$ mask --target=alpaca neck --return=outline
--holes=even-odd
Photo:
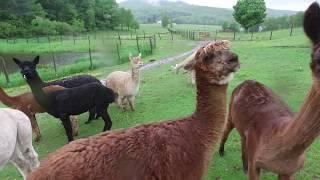
[[[138,84],[140,81],[140,68],[132,68],[132,72],[131,77],[134,82]]]
[[[199,126],[199,135],[209,138],[204,138],[212,142],[217,142],[222,134],[225,122],[226,116],[226,93],[228,85],[217,85],[209,83],[206,78],[202,76],[202,72],[196,71],[197,93],[197,101],[196,110],[192,116],[195,121]]]
[[[279,156],[280,155],[288,156],[289,155],[296,157],[302,155],[305,151],[313,142],[320,134],[320,108],[318,108],[320,105],[320,97],[318,87],[314,84],[308,94],[306,98],[304,103],[299,112],[291,122],[278,137],[274,139],[270,147],[274,147],[274,151],[280,152]]]
[[[0,87],[0,101],[5,105],[9,107],[11,107],[15,105],[15,98],[13,97],[8,96],[4,90]]]
[[[30,87],[33,94],[38,103],[44,108],[47,109],[48,107],[48,102],[46,93],[44,92],[42,88],[43,88],[45,84],[42,80],[37,73],[36,74],[35,78],[29,79],[27,79],[27,82]]]

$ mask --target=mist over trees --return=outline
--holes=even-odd
[[[17,37],[36,35],[46,35],[69,34],[75,32],[81,33],[79,32],[98,30],[113,29],[120,26],[123,29],[138,28],[139,25],[132,14],[130,10],[119,7],[115,0],[0,0],[0,37],[8,37],[19,36]]]

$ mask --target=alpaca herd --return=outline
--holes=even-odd
[[[240,135],[241,141],[243,168],[249,180],[258,180],[262,169],[270,171],[277,174],[280,180],[294,180],[294,174],[303,167],[305,159],[305,152],[320,134],[320,94],[320,6],[316,1],[305,11],[304,24],[304,31],[313,44],[310,67],[312,74],[312,85],[303,105],[298,113],[294,115],[286,103],[268,87],[256,81],[246,80],[235,88],[231,97],[227,114],[227,88],[234,75],[240,68],[240,62],[237,54],[231,51],[229,41],[217,41],[211,42],[200,48],[184,61],[174,67],[178,71],[183,68],[194,75],[194,83],[197,89],[195,110],[190,116],[182,118],[155,123],[145,124],[125,129],[111,130],[112,122],[107,109],[114,101],[122,111],[135,110],[135,99],[139,91],[141,75],[140,69],[143,65],[141,55],[135,57],[129,56],[131,67],[131,72],[115,71],[108,75],[105,81],[100,81],[94,77],[87,75],[76,76],[47,83],[43,81],[37,72],[38,56],[32,61],[22,61],[14,58],[14,62],[19,66],[23,77],[32,91],[15,96],[10,96],[0,87],[0,100],[6,105],[17,110],[1,108],[0,113],[2,117],[0,125],[3,129],[0,134],[0,169],[9,162],[13,163],[20,172],[24,179],[32,180],[55,179],[71,179],[153,180],[199,180],[204,178],[210,161],[216,145],[220,143],[219,154],[224,157],[225,153],[224,145],[232,129],[236,128]],[[35,134],[35,142],[40,140],[40,131],[34,114],[44,112],[60,119],[64,127],[69,143],[54,152],[50,153],[39,165],[38,155],[32,145],[32,129]],[[77,115],[90,111],[87,124],[93,120],[101,117],[104,121],[103,132],[94,136],[73,141],[73,137],[77,132]]]

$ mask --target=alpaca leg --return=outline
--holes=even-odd
[[[259,180],[260,174],[260,169],[256,167],[254,163],[253,162],[249,162],[248,167],[248,180]]]
[[[78,136],[79,126],[78,120],[77,116],[70,116],[71,124],[72,124],[73,136]]]
[[[32,171],[28,164],[24,158],[22,154],[17,147],[16,147],[14,152],[10,160],[13,165],[18,169],[20,173],[23,177],[23,179],[26,179],[27,175]]]
[[[31,122],[32,129],[35,135],[35,142],[39,142],[41,137],[40,129],[39,128],[38,124],[36,120],[35,114],[30,114],[28,117],[30,118],[30,122]]]
[[[119,106],[122,111],[125,111],[124,103],[123,102],[125,98],[124,96],[119,96],[117,101]]]
[[[294,176],[292,175],[278,175],[278,180],[294,180]]]
[[[103,121],[104,119],[105,126],[104,124],[103,132],[107,130],[110,130],[112,126],[112,122],[108,112],[108,110],[103,109],[102,109],[99,114],[100,116],[101,114]],[[107,105],[106,109],[109,107]]]
[[[91,123],[91,121],[95,118],[96,114],[96,112],[94,108],[90,108],[92,109],[89,109],[89,117],[87,121],[84,123],[87,124]]]
[[[68,142],[69,142],[73,141],[73,137],[72,132],[73,134],[71,122],[69,116],[63,116],[61,119],[62,122],[66,132],[66,134],[68,138]]]
[[[248,169],[248,159],[247,155],[246,142],[246,138],[245,136],[241,136],[241,143],[242,153],[242,157],[243,169],[244,173],[246,173],[247,175]]]
[[[220,145],[219,152],[220,156],[224,156],[224,146],[227,140],[230,133],[234,127],[234,126],[230,119],[227,122],[224,132],[222,139],[220,143]]]
[[[129,104],[132,111],[135,111],[135,107],[133,106],[135,106],[134,101],[135,101],[135,97],[133,96],[129,96],[131,97],[127,97],[127,100]]]

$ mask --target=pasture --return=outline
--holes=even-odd
[[[274,32],[276,38],[269,40],[258,38],[251,41],[237,41],[233,42],[232,50],[239,55],[241,63],[241,69],[229,86],[228,97],[235,86],[245,80],[250,79],[257,80],[269,86],[283,98],[295,112],[298,111],[309,88],[311,81],[309,65],[310,59],[310,52],[309,43],[301,29],[295,29],[294,36],[289,37],[289,30]],[[142,73],[142,82],[136,106],[136,111],[122,113],[116,105],[112,105],[109,112],[113,122],[113,129],[128,128],[138,124],[154,122],[177,118],[189,115],[194,111],[195,105],[195,89],[189,83],[189,77],[181,74],[177,75],[172,72],[170,66],[177,62],[162,65],[153,69],[147,70]],[[226,155],[222,158],[215,153],[211,162],[206,179],[210,180],[218,178],[223,180],[246,179],[246,177],[242,171],[240,141],[235,129],[226,144]],[[36,150],[39,154],[41,159],[45,157],[50,152],[54,151],[66,143],[66,139],[64,130],[60,121],[44,113],[37,116],[38,121],[42,134],[42,140],[38,143],[34,143]],[[124,70],[129,68],[128,63],[117,65],[107,65],[104,61],[107,59],[102,58],[95,61],[97,68],[91,71],[86,68],[80,71],[71,71],[72,67],[81,66],[76,64],[66,65],[65,70],[62,69],[58,77],[55,76],[44,69],[40,71],[40,76],[47,80],[56,78],[75,73],[89,73],[102,79],[106,78],[106,75],[115,70]],[[160,59],[169,56],[175,55],[191,49],[197,45],[196,41],[183,40],[176,35],[178,40],[173,41],[169,40],[158,41],[158,47],[152,55],[142,57],[146,64],[151,59]],[[320,145],[319,139],[312,145],[307,154],[307,160],[303,169],[296,174],[297,179],[320,179],[320,156],[318,152]],[[76,139],[82,138],[94,135],[101,132],[104,122],[100,119],[88,125],[83,124],[87,120],[88,114],[79,115],[80,123],[79,135]],[[11,85],[16,87],[4,89],[11,95],[18,94],[29,90],[19,73],[13,74],[12,81],[18,83]],[[0,173],[0,179],[21,179],[17,170],[10,165],[4,168]],[[160,29],[155,25],[142,25],[141,31],[153,33]],[[32,53],[38,53],[43,50],[36,47],[21,46],[19,50],[30,51]],[[57,44],[55,50],[62,50],[69,51],[72,41],[62,47]],[[276,177],[270,173],[263,173],[262,179],[275,179]],[[96,44],[96,48],[103,47],[101,51],[108,49],[108,45]],[[110,59],[117,58],[113,53]],[[183,25],[182,29],[191,26]],[[83,49],[80,44],[78,50]],[[52,47],[45,47],[48,51]],[[0,81],[4,83],[2,75]],[[213,31],[215,27],[210,27]],[[4,46],[0,42],[0,47]],[[200,27],[192,27],[196,29]],[[83,61],[86,65],[87,61]]]

